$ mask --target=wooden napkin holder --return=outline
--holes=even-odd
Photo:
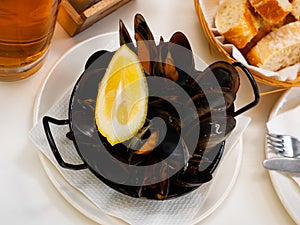
[[[60,24],[66,31],[70,36],[73,36],[89,27],[99,20],[111,13],[117,9],[131,0],[101,0],[83,11],[79,14],[76,10],[68,0],[62,0],[58,14],[58,21]]]

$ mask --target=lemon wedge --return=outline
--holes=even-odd
[[[95,119],[98,130],[103,136],[107,138],[108,142],[113,145],[126,141],[136,135],[139,130],[144,124],[146,119],[148,102],[148,88],[144,71],[136,54],[125,45],[122,45],[114,54],[99,85],[95,109]]]

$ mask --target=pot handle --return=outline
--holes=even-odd
[[[60,166],[67,169],[77,170],[86,169],[87,167],[87,165],[85,163],[76,165],[65,162],[62,157],[58,150],[53,137],[50,127],[50,123],[52,123],[56,125],[65,125],[69,124],[69,120],[58,120],[48,116],[44,116],[43,119],[43,124],[46,136],[51,149],[55,157],[55,158]]]
[[[254,95],[254,100],[250,103],[243,107],[239,109],[234,113],[234,117],[237,116],[253,107],[259,102],[260,96],[256,81],[248,69],[242,63],[238,62],[234,62],[233,64],[232,62],[232,66],[237,67],[239,67],[245,74],[248,78],[253,89]]]

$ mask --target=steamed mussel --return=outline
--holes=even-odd
[[[230,64],[226,62],[217,62],[212,64],[202,72],[195,69],[194,57],[188,40],[184,34],[180,32],[174,33],[168,42],[164,41],[162,37],[156,42],[152,33],[142,15],[136,14],[134,22],[134,45],[130,35],[122,21],[119,22],[119,37],[120,45],[128,45],[138,56],[146,74],[149,88],[148,111],[146,122],[136,136],[125,142],[111,146],[107,141],[98,131],[93,118],[98,85],[113,54],[104,50],[94,53],[87,62],[84,74],[76,85],[73,95],[71,115],[72,132],[69,136],[93,172],[106,184],[122,193],[135,197],[142,197],[150,199],[165,199],[179,196],[190,191],[211,180],[214,171],[223,153],[226,138],[236,125],[234,103],[239,86],[239,76],[237,70]]]

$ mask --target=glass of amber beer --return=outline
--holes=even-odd
[[[0,7],[0,81],[12,81],[25,78],[35,73],[42,65],[50,43],[52,38],[56,21],[57,13],[60,0],[1,0]]]

